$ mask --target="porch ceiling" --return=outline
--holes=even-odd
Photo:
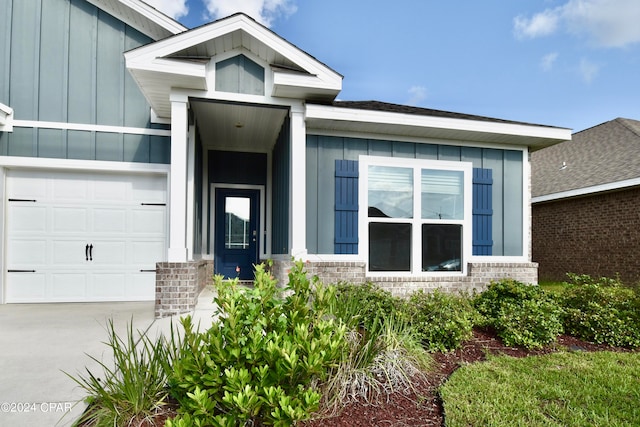
[[[269,152],[274,146],[288,112],[288,108],[247,104],[191,99],[190,104],[196,118],[196,124],[203,146],[208,149],[255,152]]]

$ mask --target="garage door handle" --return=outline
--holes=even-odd
[[[37,271],[35,270],[28,270],[12,269],[8,269],[7,272],[10,273],[34,273]]]
[[[92,261],[92,255],[93,245],[91,244],[92,245],[87,244],[85,248],[85,256],[87,261]]]

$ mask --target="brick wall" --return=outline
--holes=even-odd
[[[156,318],[160,318],[185,313],[193,310],[197,302],[198,296],[204,287],[212,281],[213,271],[213,262],[206,260],[200,260],[181,263],[175,263],[165,262],[156,264],[156,295],[155,314]]]
[[[533,205],[533,248],[532,259],[539,264],[539,275],[542,280],[567,280],[566,273],[588,274],[594,277],[614,277],[617,273],[622,280],[630,284],[634,284],[640,282],[640,188],[586,197],[537,204]]]
[[[538,267],[536,263],[470,263],[468,276],[397,277],[388,277],[380,278],[366,277],[366,264],[362,262],[306,262],[305,267],[309,277],[317,275],[322,282],[327,283],[347,282],[355,284],[369,282],[373,283],[389,291],[396,296],[407,296],[418,290],[432,291],[436,289],[440,289],[446,292],[462,292],[483,291],[492,280],[498,280],[504,278],[511,278],[526,283],[537,284],[537,277]],[[292,263],[287,261],[274,261],[273,274],[280,284],[285,284],[289,281],[287,275]]]

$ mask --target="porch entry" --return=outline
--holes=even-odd
[[[242,280],[253,280],[253,265],[258,262],[260,244],[259,221],[260,191],[256,189],[239,189],[217,188],[215,192],[215,249],[214,262],[215,274],[220,274],[227,278],[238,278]]]

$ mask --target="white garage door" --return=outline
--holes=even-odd
[[[153,300],[155,296],[155,263],[166,259],[166,178],[162,176],[39,172],[18,170],[8,172],[6,191],[7,202],[6,276],[6,302],[72,302]]]

